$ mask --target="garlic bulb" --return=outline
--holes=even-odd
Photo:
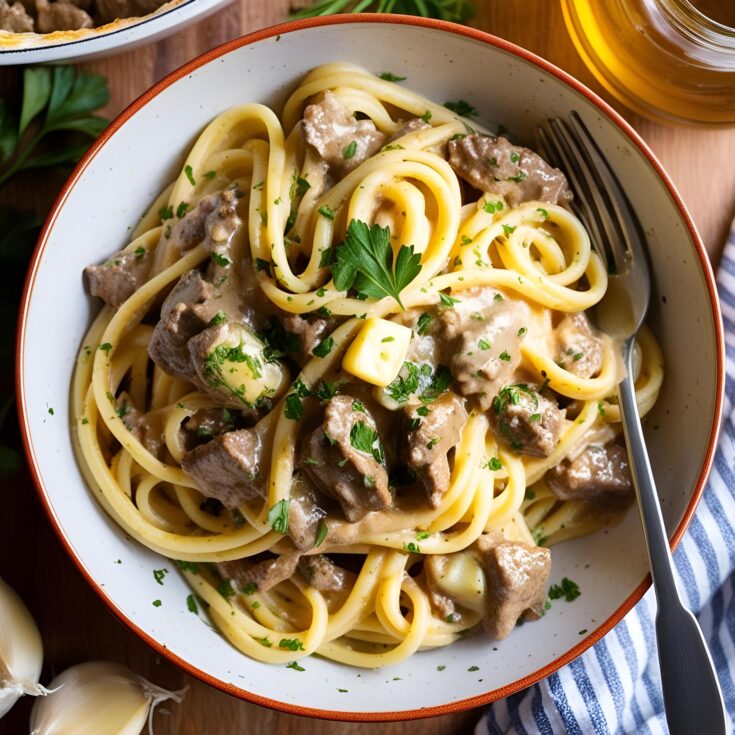
[[[38,684],[42,666],[43,651],[40,633],[29,611],[18,595],[0,578],[0,719],[6,714],[22,694],[38,695],[46,694],[47,690]]]
[[[167,691],[152,684],[120,664],[101,661],[93,661],[72,666],[56,677],[48,687],[52,691],[48,696],[36,701],[32,710],[30,723],[31,735],[139,735],[148,720],[150,730],[153,711],[156,705],[170,698],[180,703],[182,694]]]

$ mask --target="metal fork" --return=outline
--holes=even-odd
[[[632,359],[634,342],[648,309],[651,287],[647,249],[641,225],[615,174],[579,115],[574,111],[568,121],[557,118],[548,121],[536,131],[542,151],[549,162],[565,171],[575,193],[573,208],[589,232],[593,245],[606,264],[610,275],[608,291],[596,309],[596,319],[600,328],[620,342],[627,375],[618,386],[618,397],[633,482],[636,491],[658,607],[656,629],[666,717],[671,735],[719,735],[727,732],[725,709],[719,684],[711,657],[697,620],[680,599],[673,571],[673,564],[635,396]]]

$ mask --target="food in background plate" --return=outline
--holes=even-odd
[[[367,668],[396,663],[419,649],[446,645],[480,625],[496,639],[508,635],[518,621],[544,614],[551,566],[549,546],[616,521],[633,495],[615,396],[622,369],[614,341],[594,328],[587,313],[606,293],[607,274],[579,220],[567,209],[572,196],[564,176],[530,151],[456,113],[475,114],[465,101],[443,106],[353,66],[332,63],[309,72],[279,115],[261,104],[241,105],[218,116],[197,139],[178,178],[152,203],[126,248],[86,271],[91,293],[107,302],[83,342],[74,378],[73,403],[81,464],[100,501],[127,534],[176,561],[192,587],[189,609],[204,607],[233,645],[258,660],[284,663],[312,653]],[[639,336],[636,384],[642,414],[654,405],[663,377],[661,350],[646,328]]]
[[[165,0],[13,0],[0,0],[0,31],[19,33],[33,32],[40,33],[91,28],[109,23],[117,19],[142,16],[152,13],[162,5]]]

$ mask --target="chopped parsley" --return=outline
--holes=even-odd
[[[467,671],[470,672],[478,671],[479,669],[479,667],[475,665],[468,667]]]
[[[510,355],[507,351],[503,351],[499,356],[499,359],[503,361],[509,362],[511,360],[511,356]]]
[[[380,79],[385,81],[394,82],[398,82],[406,80],[407,77],[394,74],[390,72],[382,72],[377,75]]]
[[[260,258],[256,258],[254,262],[255,267],[257,271],[262,271],[266,270],[266,271],[270,268],[271,262]]]
[[[425,540],[429,538],[431,534],[427,531],[423,530],[419,531],[417,531],[416,535],[416,539],[419,540]]]
[[[518,174],[514,175],[516,176],[510,176],[508,180],[518,183],[522,182],[527,176],[526,172],[522,170],[519,170]]]
[[[226,267],[230,265],[230,260],[224,256],[213,251],[210,255],[212,261],[217,265],[221,267]]]
[[[444,107],[445,107],[456,114],[462,117],[474,117],[478,114],[476,109],[470,104],[461,98],[460,100],[454,101],[449,101],[444,103]]]
[[[571,602],[580,596],[581,592],[578,585],[573,581],[566,577],[561,580],[561,585],[552,585],[549,589],[548,597],[552,600],[559,599],[563,597],[567,602]]]
[[[109,355],[109,353],[112,348],[112,344],[108,342],[101,344],[98,349],[104,352]]]
[[[153,601],[152,604],[154,607],[159,607],[162,605],[162,601],[159,599],[157,599]]]
[[[335,212],[332,208],[327,205],[324,205],[318,208],[318,213],[330,220],[335,220]]]
[[[489,200],[484,203],[483,210],[487,213],[493,214],[493,213],[501,211],[504,207],[504,206],[502,201],[493,201]]]
[[[180,219],[184,217],[189,207],[189,203],[181,201],[179,204],[176,211],[176,217]]]
[[[198,615],[198,607],[195,595],[193,594],[189,594],[186,599],[187,608],[191,612]]]
[[[319,547],[323,542],[327,536],[328,532],[328,527],[324,520],[320,520],[318,524],[315,542],[315,547]]]
[[[136,259],[140,259],[141,258],[145,255],[146,251],[145,247],[139,246],[134,250],[134,255]]]
[[[411,553],[417,553],[417,554],[421,553],[420,547],[417,543],[411,542],[407,542],[403,544],[403,548]]]
[[[598,401],[597,407],[599,416],[604,417],[606,413],[605,408],[603,401]]]
[[[258,588],[256,583],[251,581],[246,584],[246,585],[242,587],[242,590],[245,595],[250,596],[257,592]]]
[[[218,593],[226,600],[235,595],[235,591],[233,588],[230,580],[226,579],[219,584],[217,588]]]
[[[434,448],[439,442],[439,437],[434,437],[426,444],[426,448],[430,450]]]
[[[217,171],[211,170],[204,174],[204,177],[208,179],[212,179],[217,176]]]
[[[334,341],[332,337],[328,336],[317,345],[313,348],[312,353],[316,356],[322,358],[326,357],[332,350],[334,345]]]
[[[283,648],[292,651],[300,651],[305,650],[302,642],[298,639],[294,639],[282,638],[279,643],[279,648]]]
[[[196,186],[196,182],[193,174],[193,170],[190,165],[186,165],[184,169],[184,173],[192,186]]]
[[[500,459],[496,457],[493,457],[488,460],[487,464],[487,468],[493,471],[498,471],[502,469],[502,463]]]
[[[446,666],[444,665],[437,665],[436,670],[440,672],[444,670],[445,670]]]
[[[371,454],[378,463],[383,463],[383,452],[378,433],[363,421],[357,421],[352,427],[350,433],[350,443],[352,447],[367,454]]]
[[[537,208],[536,210],[541,216],[544,221],[548,219],[549,215],[548,211],[544,208]]]
[[[490,349],[491,348],[491,344],[484,339],[480,339],[478,342],[478,346],[481,350],[485,351]]]
[[[513,233],[516,229],[516,226],[511,226],[504,224],[502,226],[503,231],[506,236],[508,236]]]
[[[163,207],[159,209],[158,213],[161,220],[163,221],[174,218],[174,212],[172,206],[168,205]]]
[[[521,327],[518,331],[518,333],[517,333],[519,337],[523,337],[527,332],[528,331],[526,327]]]
[[[353,140],[343,149],[342,154],[344,159],[348,160],[353,158],[357,150],[357,141]]]
[[[431,111],[427,109],[421,117],[420,119],[425,123],[429,124],[432,118],[432,113]]]
[[[210,326],[215,326],[223,323],[228,320],[227,314],[222,311],[218,311],[212,318],[209,323]]]
[[[371,226],[359,220],[353,219],[348,225],[345,242],[337,247],[332,271],[335,287],[342,292],[354,287],[359,294],[365,297],[382,298],[386,296],[393,297],[402,309],[404,308],[400,298],[400,293],[421,271],[421,253],[415,253],[413,246],[401,245],[394,264],[389,227],[382,228],[376,224]]]
[[[460,300],[442,292],[439,293],[440,300],[441,306],[448,308],[453,307],[456,303],[460,303]]]
[[[198,575],[199,566],[198,568],[198,563],[189,561],[181,560],[177,560],[175,562],[180,569],[191,572]]]
[[[276,503],[268,512],[267,521],[276,533],[285,534],[288,532],[289,520],[289,514],[290,498],[284,498]]]
[[[417,333],[420,335],[425,335],[429,329],[434,318],[432,315],[427,312],[423,312],[419,317],[417,323]]]
[[[356,399],[352,401],[352,410],[355,411],[362,412],[364,413],[366,409],[362,401]]]
[[[286,397],[284,412],[285,417],[292,420],[300,420],[303,415],[303,407],[301,399],[295,392]]]
[[[293,661],[286,666],[286,668],[295,670],[301,672],[305,671],[305,668],[301,666],[295,661]]]
[[[534,408],[538,409],[538,398],[535,392],[524,383],[506,386],[500,390],[493,400],[492,407],[496,414],[504,412],[508,404],[517,405],[520,403],[522,393],[528,395],[533,402]]]
[[[153,575],[155,580],[159,585],[163,585],[164,576],[168,573],[168,569],[163,568],[161,569],[153,570]]]

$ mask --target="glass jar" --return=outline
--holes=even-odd
[[[717,126],[735,124],[735,0],[561,0],[566,25],[576,48],[591,71],[610,93],[632,110],[659,121]]]

